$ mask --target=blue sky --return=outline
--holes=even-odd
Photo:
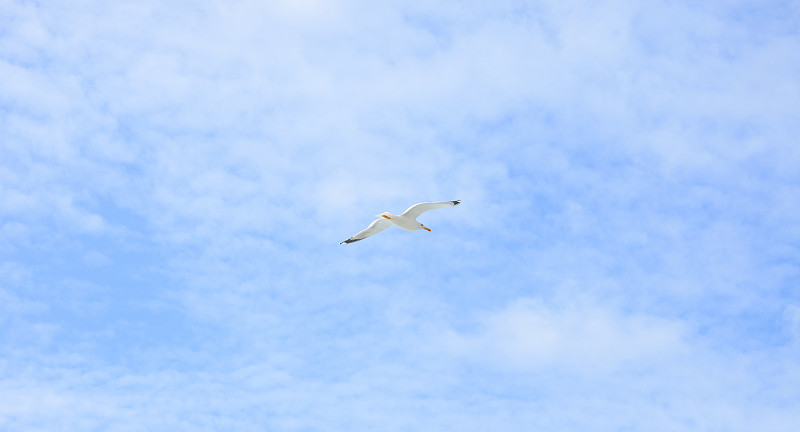
[[[374,2],[340,1],[9,1],[0,8],[0,429],[16,431],[91,430],[282,430],[796,431],[800,424],[800,14],[798,3],[781,1],[655,2],[466,1]],[[359,243],[339,245],[383,211],[400,212],[415,202],[457,199],[464,203],[419,217],[433,232],[407,232],[394,228]]]

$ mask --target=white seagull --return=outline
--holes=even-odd
[[[386,229],[393,224],[402,229],[410,231],[421,230],[432,231],[416,220],[419,215],[427,211],[440,208],[454,206],[460,204],[462,200],[455,200],[453,201],[445,201],[426,203],[420,203],[413,205],[400,215],[394,215],[388,212],[384,212],[377,215],[378,219],[373,222],[366,228],[340,244],[350,243],[362,240]]]

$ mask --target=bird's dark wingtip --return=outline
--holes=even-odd
[[[341,244],[347,244],[359,241],[364,239],[354,239],[350,238],[352,239],[348,239],[342,242],[339,243]]]
[[[453,205],[459,205],[461,202],[461,200],[456,200],[452,201]]]

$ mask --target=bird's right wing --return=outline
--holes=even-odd
[[[392,224],[389,220],[385,219],[378,219],[373,222],[365,229],[356,234],[350,238],[340,243],[341,244],[350,243],[362,240],[388,228]]]
[[[461,204],[461,200],[454,200],[452,201],[428,202],[424,203],[420,203],[413,205],[406,210],[401,216],[408,217],[415,219],[424,212],[435,209],[453,206]]]

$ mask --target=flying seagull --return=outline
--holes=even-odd
[[[427,211],[435,209],[453,206],[460,204],[462,200],[455,200],[453,201],[445,201],[426,203],[420,203],[413,205],[400,215],[394,215],[388,212],[384,212],[377,215],[378,219],[373,222],[366,228],[340,244],[350,243],[362,240],[386,229],[393,224],[402,229],[410,231],[421,230],[432,231],[416,220],[419,215]]]

